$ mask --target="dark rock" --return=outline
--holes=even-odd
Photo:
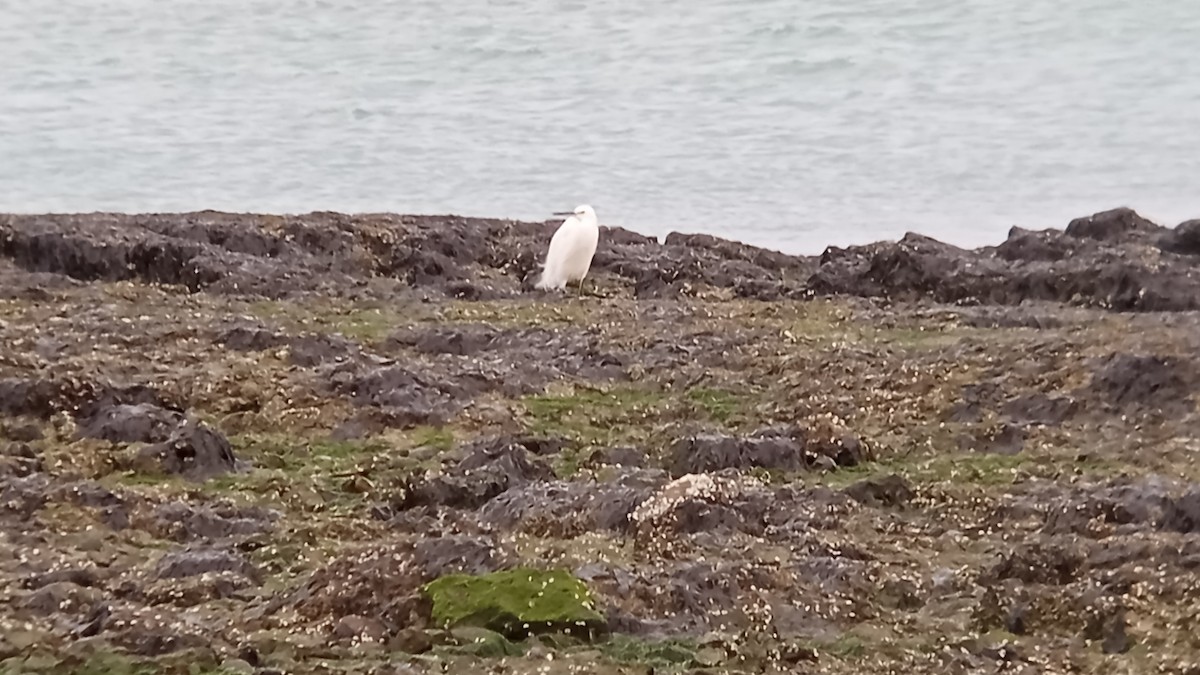
[[[644,620],[622,611],[615,607],[610,607],[605,610],[605,615],[607,631],[611,634],[640,635],[652,635],[658,627],[650,622]]]
[[[780,662],[793,667],[803,662],[812,663],[817,663],[820,659],[820,655],[816,648],[808,644],[801,642],[794,642],[790,641],[784,643],[780,648],[778,657]]]
[[[71,628],[70,633],[71,637],[78,639],[90,637],[100,634],[103,630],[111,615],[111,608],[106,604],[99,604],[90,611],[86,618]]]
[[[265,509],[253,507],[237,507],[229,505],[200,506],[179,502],[169,502],[156,507],[152,514],[151,530],[159,536],[177,541],[207,540],[214,541],[232,537],[253,535],[269,531],[279,515]]]
[[[436,380],[456,383],[463,389],[445,392],[453,396],[473,396],[482,391],[498,390],[508,396],[519,396],[540,391],[546,382],[559,378],[564,374],[577,375],[590,380],[626,379],[624,354],[607,349],[598,331],[586,328],[562,327],[496,328],[485,323],[448,326],[405,328],[394,333],[383,344],[389,351],[412,350],[423,353],[458,357],[487,355],[486,367],[477,358],[469,361],[456,360],[460,365],[451,378],[442,373]],[[436,386],[433,378],[427,384]]]
[[[630,583],[623,593],[612,587],[620,582],[615,578],[611,581],[603,577],[593,580],[589,585],[611,595],[633,598],[652,608],[654,615],[671,617],[671,630],[687,634],[701,634],[724,624],[727,630],[737,630],[730,616],[738,604],[738,598],[749,582],[736,566],[708,562],[680,561],[645,579]]]
[[[287,336],[261,326],[249,325],[238,325],[225,330],[218,336],[217,341],[232,350],[241,352],[262,351],[273,349],[287,343]]]
[[[257,585],[256,581],[242,574],[232,571],[218,570],[202,574],[178,578],[167,578],[136,589],[136,600],[158,606],[193,607],[216,600],[231,599],[244,600],[253,596],[253,587]],[[121,594],[122,599],[129,599],[130,594]]]
[[[314,572],[302,592],[294,595],[291,601],[302,616],[317,619],[334,619],[353,615],[378,618],[391,630],[409,626],[425,626],[428,622],[431,610],[428,600],[421,598],[420,587],[433,578],[426,575],[413,557],[413,549],[409,543],[373,543],[338,556]],[[430,565],[428,571],[436,571],[436,566]]]
[[[829,472],[836,471],[838,467],[834,460],[824,455],[818,455],[813,461],[811,468],[816,471],[823,472]]]
[[[273,298],[332,288],[378,298],[393,297],[400,283],[423,292],[470,299],[505,297],[521,289],[535,274],[557,222],[536,223],[443,216],[347,215],[322,212],[286,217],[211,212],[141,215],[103,214],[0,216],[0,257],[43,280],[45,288],[69,287],[71,280],[129,279],[180,286],[195,291],[250,293]],[[913,234],[897,242],[828,250],[816,261],[701,234],[670,233],[664,241],[606,226],[592,265],[598,275],[615,275],[628,280],[637,298],[674,297],[703,285],[727,288],[740,298],[801,297],[809,292],[894,297],[931,297],[946,302],[990,302],[1015,305],[1029,298],[1143,311],[1200,308],[1197,279],[1187,277],[1178,259],[1158,264],[1137,253],[1155,245],[1174,255],[1197,251],[1192,221],[1167,232],[1128,209],[1115,209],[1072,221],[1064,231],[1032,232],[1015,227],[1001,246],[967,251]],[[236,328],[224,338],[235,349],[268,348],[283,337]]]
[[[1193,489],[1177,499],[1167,499],[1163,512],[1160,527],[1166,530],[1184,533],[1200,532],[1200,489]]]
[[[1145,234],[1160,232],[1162,228],[1139,215],[1131,209],[1123,207],[1094,214],[1090,216],[1072,220],[1066,228],[1065,233],[1069,237],[1086,238],[1106,242],[1143,239]]]
[[[413,589],[387,603],[382,610],[382,616],[387,617],[391,625],[422,628],[431,624],[432,614],[432,604],[428,596],[418,589]]]
[[[140,385],[117,387],[104,383],[68,377],[55,379],[29,378],[0,378],[0,414],[11,416],[26,415],[40,419],[48,419],[60,412],[72,413],[81,419],[90,418],[100,409],[117,405],[151,404],[162,407],[172,407],[161,393],[150,387]]]
[[[683,439],[675,443],[669,451],[670,459],[669,469],[674,476],[712,471],[728,468],[753,468],[757,467],[795,470],[806,466],[803,445],[791,439],[779,437],[763,438],[742,438],[726,435],[706,434]]]
[[[1021,545],[1012,551],[1004,555],[981,575],[981,582],[1002,581],[1008,579],[1016,579],[1025,583],[1037,583],[1055,585],[1067,585],[1076,579],[1085,559],[1078,550],[1064,545],[1034,542]]]
[[[424,629],[416,627],[408,627],[400,630],[389,642],[388,646],[389,650],[412,654],[423,654],[433,649],[433,640]]]
[[[103,596],[99,591],[67,581],[57,581],[42,586],[23,600],[22,607],[38,615],[47,616],[59,613],[74,615],[88,614]]]
[[[1138,482],[1126,485],[1116,485],[1096,495],[1095,500],[1101,508],[1101,513],[1107,522],[1119,524],[1153,523],[1163,516],[1172,503],[1166,493],[1165,486],[1151,482],[1147,483]]]
[[[646,485],[639,485],[636,479],[623,480],[601,484],[557,481],[531,483],[507,490],[489,501],[480,511],[480,520],[493,527],[524,532],[540,536],[570,538],[592,531],[624,531],[629,525],[628,515],[651,494],[652,488]]]
[[[27,521],[35,515],[47,501],[47,493],[49,480],[44,473],[33,473],[26,476],[18,477],[6,477],[0,474],[0,521],[6,516],[12,516],[21,521]]]
[[[646,453],[634,447],[621,446],[617,447],[602,448],[595,451],[589,456],[586,462],[587,466],[595,468],[604,465],[634,468],[646,466]]]
[[[1135,482],[1116,482],[1110,485],[1092,488],[1083,488],[1066,492],[1042,508],[1046,510],[1044,531],[1055,534],[1078,534],[1087,532],[1091,522],[1098,518],[1105,523],[1117,525],[1133,525],[1140,529],[1153,526],[1163,527],[1166,523],[1163,517],[1172,501],[1165,484],[1155,481],[1140,480]]]
[[[260,669],[244,659],[238,658],[226,658],[220,662],[220,671],[229,675],[263,675]]]
[[[1200,219],[1184,221],[1161,239],[1160,244],[1165,250],[1184,255],[1200,255]]]
[[[797,268],[799,264],[796,258],[782,253],[707,234],[690,234],[670,231],[663,242],[664,246],[685,248],[702,251],[730,260],[747,262],[764,269],[776,269]]]
[[[113,530],[123,530],[131,526],[131,518],[128,509],[121,505],[116,505],[103,508],[99,515],[101,522]]]
[[[49,419],[57,412],[65,410],[74,412],[83,401],[95,399],[98,387],[92,383],[76,380],[59,380],[12,378],[1,378],[0,383],[0,414],[11,416],[27,415],[42,419]]]
[[[273,217],[209,212],[193,214],[148,215],[101,214],[78,214],[47,216],[0,216],[0,254],[28,271],[58,273],[81,281],[132,280],[180,286],[192,291],[206,290],[259,293],[270,298],[326,285],[346,264],[339,248],[326,248],[334,237],[322,236],[306,225],[290,233],[295,245],[264,234],[260,223]]]
[[[791,426],[789,427],[760,429],[749,436],[743,437],[711,434],[688,437],[676,442],[670,449],[668,469],[676,477],[691,473],[711,472],[729,468],[761,468],[796,470],[814,467],[819,457],[827,457],[838,466],[855,466],[867,458],[868,452],[859,439],[848,435],[833,434],[819,435],[807,429]]]
[[[770,298],[797,290],[795,283],[782,280],[804,278],[813,271],[810,260],[703,234],[682,234],[673,232],[668,235],[661,246],[651,239],[632,239],[626,242],[607,242],[602,238],[592,266],[596,269],[614,273],[633,281],[634,297],[645,299],[678,297],[700,284],[733,289],[744,297],[766,296]]]
[[[633,292],[636,299],[669,299],[678,298],[684,295],[684,284],[656,270],[646,270],[639,274],[634,281]]]
[[[56,488],[54,494],[55,498],[69,501],[80,506],[99,508],[125,505],[125,500],[96,481],[85,480],[71,483]]]
[[[65,583],[82,587],[94,587],[99,585],[101,577],[95,568],[83,567],[69,567],[27,577],[22,582],[23,587],[29,589],[40,589],[47,586]]]
[[[499,570],[505,565],[492,542],[484,538],[464,535],[448,535],[450,536],[422,538],[415,543],[413,551],[413,560],[426,578],[435,578],[453,573],[479,574]]]
[[[965,649],[970,653],[997,663],[1000,670],[1013,668],[1015,664],[1027,664],[1034,663],[1022,654],[1022,649],[1018,646],[1007,642],[996,646],[982,644],[980,641],[971,641],[971,645]]]
[[[1083,630],[1083,637],[1089,640],[1100,641],[1102,652],[1106,654],[1121,654],[1126,652],[1132,647],[1133,642],[1127,632],[1127,623],[1124,609],[1116,608],[1108,611],[1094,609],[1090,612]]]
[[[126,610],[119,616],[115,614],[106,621],[103,629],[105,636],[111,644],[131,654],[149,657],[155,657],[188,650],[211,650],[211,639],[203,634],[204,628],[198,625],[186,627],[179,625],[173,626],[161,618],[138,616]]]
[[[1126,631],[1126,623],[1123,617],[1119,620],[1114,620],[1109,624],[1101,644],[1102,650],[1105,654],[1124,654],[1132,647],[1133,643]]]
[[[66,292],[79,288],[83,283],[60,274],[27,271],[19,268],[10,261],[0,258],[0,299],[39,302],[43,303],[56,301]]]
[[[168,553],[159,560],[155,570],[155,575],[158,579],[183,578],[218,572],[235,572],[257,583],[261,581],[261,573],[241,554],[232,550],[213,548],[191,548]]]
[[[1115,353],[1100,362],[1086,391],[1099,397],[1108,404],[1119,408],[1151,410],[1171,414],[1182,412],[1191,407],[1191,397],[1200,382],[1200,378],[1195,377],[1193,362],[1173,357],[1168,357]]]
[[[1081,247],[1079,242],[1066,236],[1064,232],[1051,230],[1036,232],[1017,227],[1011,228],[1005,241],[996,247],[996,256],[1009,261],[1052,262],[1061,261]]]
[[[1194,275],[1188,261],[1176,259],[1155,260],[1143,253],[1159,241],[1161,229],[1128,209],[1118,209],[1071,221],[1066,232],[1049,230],[1037,233],[1014,227],[1007,241],[996,247],[967,251],[912,233],[898,241],[844,249],[830,248],[821,256],[819,269],[809,278],[806,290],[814,294],[842,294],[908,300],[927,298],[944,303],[1018,305],[1027,301],[1052,301],[1122,311],[1184,311],[1200,308],[1200,276]]]
[[[530,457],[524,446],[507,436],[479,441],[464,449],[464,457],[453,469],[441,475],[428,477],[420,476],[409,480],[395,506],[402,509],[423,505],[440,505],[466,509],[476,509],[512,487],[538,480],[543,481],[552,479],[554,475],[549,466]]]
[[[479,388],[469,389],[457,383],[436,380],[400,366],[384,366],[361,372],[350,370],[335,371],[331,376],[331,382],[335,392],[348,396],[358,405],[380,408],[391,417],[391,423],[400,427],[422,424],[439,425],[463,406],[473,396],[480,392]]]
[[[51,498],[57,501],[63,501],[85,507],[99,509],[98,516],[102,522],[114,530],[121,530],[130,526],[131,509],[136,503],[136,499],[125,499],[94,481],[79,481],[57,486],[52,491]]]
[[[713,503],[706,500],[689,499],[675,509],[671,523],[672,529],[680,533],[690,533],[721,534],[739,532],[759,537],[764,535],[769,511],[774,507],[766,493],[761,493],[750,497],[734,499],[731,504]]]
[[[921,235],[909,233],[896,243],[828,250],[821,256],[821,266],[808,282],[809,290],[817,294],[840,293],[869,296],[915,299],[929,295],[937,295],[947,292],[943,287],[955,282],[968,287],[973,295],[980,282],[991,282],[995,274],[995,266],[980,266],[960,281],[957,277],[966,276],[968,267],[962,261],[972,255],[966,251]],[[968,291],[954,289],[965,296]]]
[[[341,423],[330,432],[330,439],[336,441],[357,440],[367,438],[386,429],[386,425],[369,413],[358,413]]]
[[[41,458],[27,443],[10,443],[8,444],[0,444],[0,476],[26,477],[32,474],[42,471],[43,465]]]
[[[515,294],[491,285],[484,284],[468,279],[450,281],[444,285],[447,297],[474,302],[488,301],[511,297]]]
[[[30,423],[24,423],[13,420],[0,420],[0,438],[5,438],[20,443],[27,443],[41,440],[43,436],[42,428],[38,424]]]
[[[998,427],[982,429],[972,433],[963,435],[959,440],[960,449],[988,454],[1013,455],[1020,453],[1024,447],[1025,431],[1021,426],[1002,422]]]
[[[388,341],[398,346],[410,347],[422,353],[462,356],[474,355],[494,348],[494,343],[500,335],[499,330],[487,325],[465,325],[461,326],[439,326],[423,330],[405,329],[391,336]]]
[[[523,447],[528,452],[533,455],[542,456],[557,454],[563,450],[570,443],[567,439],[562,437],[542,436],[517,436],[512,439],[512,442]]]
[[[100,408],[87,418],[81,421],[78,428],[78,435],[82,438],[94,438],[117,443],[161,443],[167,441],[171,435],[184,421],[184,414],[178,411],[165,409],[150,403],[143,403],[132,405],[120,404]]]
[[[357,355],[360,350],[357,344],[346,338],[336,335],[315,335],[307,334],[290,338],[289,343],[288,360],[290,364],[301,367],[310,368],[329,362],[339,362]]]
[[[878,479],[866,479],[858,481],[844,489],[844,493],[860,503],[873,507],[899,507],[905,505],[914,498],[915,494],[907,480],[896,474],[890,474]]]
[[[993,408],[993,402],[1001,396],[1001,389],[998,383],[994,381],[984,381],[968,384],[962,387],[961,393],[954,405],[950,408],[945,417],[946,421],[960,423],[973,423],[982,420],[985,412]]]
[[[418,399],[414,399],[414,405],[410,407],[367,408],[359,411],[340,425],[330,436],[336,440],[342,440],[367,437],[380,434],[390,429],[410,429],[420,426],[444,426],[451,418],[455,407],[452,403],[444,406],[425,406]]]
[[[219,223],[203,217],[203,214],[189,214],[182,223],[168,223],[154,220],[142,224],[149,231],[172,236],[185,240],[218,246],[228,251],[264,258],[278,258],[294,251],[295,247],[289,237],[269,234],[255,222],[244,222],[240,219],[230,222]]]
[[[381,642],[387,638],[387,630],[383,623],[377,619],[353,615],[349,615],[340,618],[335,623],[332,630],[333,638],[340,640],[357,640]]]
[[[1057,426],[1074,416],[1079,410],[1080,406],[1075,399],[1064,396],[1051,396],[1039,393],[1017,396],[1004,404],[1002,412],[1014,422],[1040,424]]]
[[[735,282],[733,289],[735,297],[765,301],[774,301],[789,294],[789,289],[785,284],[776,281],[756,279],[740,279]]]
[[[97,240],[98,228],[88,226],[81,219],[74,224],[76,228],[56,220],[42,218],[31,222],[27,221],[19,228],[0,224],[0,252],[30,270],[61,273],[83,281],[143,278],[147,281],[183,285],[195,290],[210,284],[217,279],[192,262],[202,254],[202,247],[154,237],[112,233],[116,235],[103,242]]]
[[[381,274],[397,277],[411,286],[433,286],[448,280],[460,280],[465,278],[466,274],[462,267],[454,261],[452,257],[435,250],[423,250],[417,247],[404,245],[396,248],[391,257],[380,265],[377,271]]]
[[[1022,604],[1015,604],[1010,608],[1005,620],[1005,630],[1015,635],[1025,635],[1028,627],[1029,606]]]
[[[909,611],[919,609],[924,603],[920,589],[915,582],[905,579],[892,579],[885,582],[880,590],[878,598],[881,604],[888,607]]]
[[[156,469],[164,473],[181,475],[191,480],[200,481],[234,471],[237,465],[230,442],[220,433],[195,420],[180,426],[165,442],[144,447],[138,454],[139,464],[152,470]]]
[[[243,644],[238,651],[238,658],[254,668],[261,668],[263,664],[262,656],[257,648],[251,644]]]

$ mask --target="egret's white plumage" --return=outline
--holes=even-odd
[[[555,214],[568,216],[552,236],[541,276],[536,285],[537,289],[550,290],[563,290],[568,282],[578,281],[581,285],[590,268],[598,244],[599,232],[598,220],[592,207],[588,205],[577,206],[571,214]]]

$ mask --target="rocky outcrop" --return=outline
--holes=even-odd
[[[612,227],[603,236],[590,297],[546,295],[528,287],[555,223],[324,213],[284,218],[241,214],[0,216],[0,671],[27,672],[414,672],[586,670],[601,661],[623,671],[1035,672],[1049,662],[1078,669],[1107,653],[1133,652],[1144,667],[1170,673],[1195,660],[1189,636],[1200,572],[1200,492],[1194,472],[1200,384],[1200,313],[1109,310],[1186,309],[1195,297],[1198,226],[1162,227],[1118,209],[1040,233],[1015,228],[1001,245],[970,251],[920,236],[800,258],[707,236],[671,234],[663,242]],[[531,583],[517,597],[516,621],[545,589],[530,570],[552,567],[587,586],[589,646],[541,633],[516,645],[469,622],[442,629],[427,584],[446,575],[483,576],[507,570]]]
[[[1071,221],[1065,230],[1030,231],[1015,226],[1001,245],[973,250],[962,249],[916,234],[909,234],[896,243],[883,243],[845,249],[831,248],[821,256],[819,268],[808,282],[810,290],[823,294],[836,293],[903,300],[927,298],[941,302],[986,305],[1015,305],[1027,301],[1050,301],[1122,311],[1182,311],[1200,308],[1200,274],[1196,273],[1197,260],[1190,255],[1196,228],[1192,220],[1173,231],[1154,224],[1124,207]]]
[[[384,296],[409,288],[472,300],[486,300],[528,292],[555,222],[535,223],[455,217],[321,214],[287,217],[203,212],[175,215],[0,216],[0,254],[29,271],[62,275],[78,281],[134,279],[226,293],[251,293],[275,297],[322,291],[348,295]],[[969,251],[912,233],[898,241],[846,248],[830,248],[817,259],[793,256],[708,235],[671,233],[663,242],[619,228],[604,228],[594,263],[595,273],[616,275],[639,298],[675,297],[704,287],[729,288],[736,296],[766,300],[832,293],[896,299],[930,298],[942,302],[1012,305],[1028,300],[1049,300],[1121,310],[1174,311],[1200,308],[1200,277],[1193,273],[1200,250],[1200,221],[1189,221],[1172,230],[1157,225],[1124,207],[1073,220],[1062,230],[1029,231],[1015,226],[1001,245]]]

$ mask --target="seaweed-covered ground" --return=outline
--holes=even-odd
[[[1166,229],[1119,208],[1040,233],[1015,228],[1000,246],[965,251],[919,236],[799,258],[704,236],[672,234],[663,242],[608,227],[583,292],[544,294],[530,287],[554,223],[319,213],[291,217],[237,214],[0,216],[0,673],[621,673],[710,672],[891,673],[1200,673],[1200,220]],[[489,630],[456,622],[503,593],[506,615]]]

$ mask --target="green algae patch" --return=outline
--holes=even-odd
[[[522,639],[531,635],[545,633],[564,633],[589,638],[603,631],[604,619],[596,610],[589,590],[583,582],[563,570],[544,570],[523,567],[477,576],[457,574],[444,576],[425,585],[423,591],[432,603],[432,616],[434,624],[441,627],[475,626],[485,628],[512,639]]]

